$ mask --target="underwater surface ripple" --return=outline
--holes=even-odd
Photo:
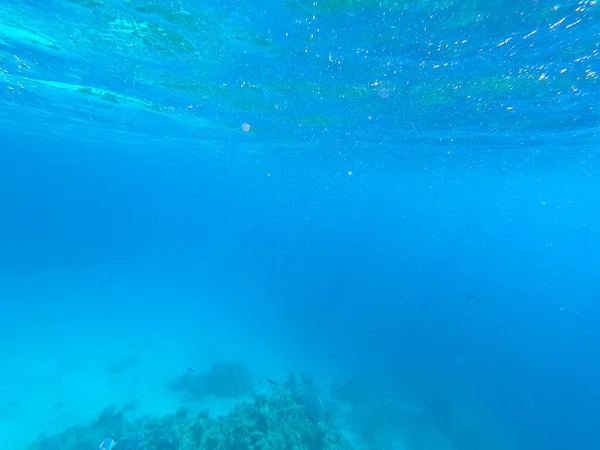
[[[600,200],[600,7],[597,1],[435,0],[228,0],[214,3],[188,0],[6,0],[0,3],[0,410],[0,448],[13,450],[189,450],[556,450],[600,448],[600,304]]]
[[[44,132],[64,132],[76,126],[78,135],[109,129],[114,140],[127,140],[117,132],[193,140],[210,138],[227,146],[239,130],[240,120],[252,122],[253,137],[243,144],[259,152],[279,153],[291,132],[299,140],[318,143],[336,139],[346,147],[359,138],[387,153],[402,152],[396,146],[447,146],[477,145],[477,139],[492,140],[493,144],[534,145],[579,138],[587,142],[596,137],[598,91],[598,9],[593,2],[469,2],[461,5],[443,1],[382,3],[370,2],[261,3],[237,2],[207,5],[197,2],[107,2],[55,1],[51,9],[35,3],[8,2],[3,5],[1,65],[5,108],[16,110],[3,121],[17,127],[32,116],[44,123]]]

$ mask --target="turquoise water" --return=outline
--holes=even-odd
[[[600,6],[595,2],[325,0],[316,2],[113,0],[4,1],[0,5],[0,418],[0,448],[14,450],[96,450],[117,440],[117,450],[335,450],[538,450],[597,449],[600,445],[600,304],[600,172]]]

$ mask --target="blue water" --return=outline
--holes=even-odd
[[[207,407],[212,418],[227,417],[238,403],[257,394],[279,397],[289,373],[311,375],[319,400],[350,449],[402,450],[599,449],[600,405],[600,200],[600,6],[594,2],[374,2],[370,0],[312,2],[88,1],[60,0],[51,3],[4,1],[0,7],[0,447],[9,449],[94,450],[109,432],[122,435],[122,449],[170,450],[187,448],[128,438],[121,423],[104,427],[97,419],[106,407],[123,408],[127,424],[148,414],[160,419],[184,406],[195,413]],[[237,395],[208,390],[205,396],[171,389],[174,379],[211,374],[228,389],[239,369],[220,370],[214,364],[241,366],[253,388]],[[84,427],[76,442],[63,433],[74,427]]]

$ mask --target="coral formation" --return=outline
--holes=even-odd
[[[268,396],[257,396],[253,402],[240,403],[229,416],[217,420],[215,426],[207,430],[205,445],[206,450],[229,450],[246,449],[267,450],[302,449],[311,450],[324,449],[331,450],[341,448],[342,444],[341,433],[336,429],[330,416],[325,410],[314,386],[308,377],[302,377],[301,382],[291,376],[282,389],[278,389]]]
[[[128,419],[129,412],[113,407],[106,408],[95,422],[86,427],[73,427],[55,436],[41,437],[28,450],[92,450],[107,436],[114,436],[119,442],[119,450],[336,450],[348,447],[323,404],[309,376],[291,377],[282,387],[274,389],[271,394],[256,396],[253,400],[238,403],[232,412],[226,416],[211,419],[207,410],[193,416],[183,407],[174,414],[161,417],[142,417],[135,419]]]

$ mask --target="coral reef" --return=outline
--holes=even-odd
[[[336,450],[348,447],[323,404],[310,377],[304,375],[298,378],[291,376],[285,384],[268,395],[258,395],[251,401],[239,402],[228,416],[211,419],[207,411],[191,416],[187,409],[182,408],[174,414],[161,417],[146,416],[135,419],[128,419],[129,411],[112,407],[106,408],[95,422],[85,427],[73,427],[57,435],[41,437],[28,450],[87,450],[97,448],[98,443],[108,436],[112,436],[119,441],[119,450]]]
[[[276,389],[270,396],[257,396],[253,402],[244,402],[238,405],[229,416],[217,420],[215,426],[207,430],[204,449],[210,450],[239,450],[244,449],[267,450],[302,450],[330,450],[342,448],[343,441],[340,433],[335,427],[331,418],[323,406],[316,389],[308,377],[304,376],[299,381],[292,375],[281,389]]]

